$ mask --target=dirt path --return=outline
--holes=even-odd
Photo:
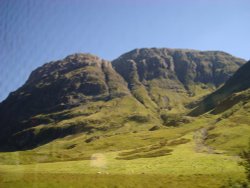
[[[215,153],[213,149],[210,147],[206,145],[205,144],[205,140],[207,139],[208,133],[208,128],[202,128],[194,132],[193,139],[195,143],[195,151],[198,152],[205,152],[211,154]]]

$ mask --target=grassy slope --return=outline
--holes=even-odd
[[[218,139],[213,145],[213,152],[207,152],[206,145],[202,145],[200,139],[204,139],[197,135],[201,129],[212,126],[218,116],[213,116],[208,118],[204,117],[198,119],[190,124],[178,127],[163,128],[156,131],[148,131],[138,125],[133,127],[140,127],[140,132],[131,132],[131,127],[128,125],[115,131],[105,132],[106,136],[88,143],[83,141],[90,136],[81,134],[58,139],[48,144],[29,151],[6,153],[1,153],[0,178],[0,186],[9,187],[33,187],[35,182],[36,187],[82,187],[153,187],[218,187],[225,184],[228,179],[241,180],[245,177],[243,168],[239,165],[240,157],[230,155],[224,151],[234,147],[238,142],[235,140],[228,146],[221,144]],[[223,121],[220,121],[216,127],[208,131],[209,135],[221,129]],[[236,129],[229,129],[230,134],[236,134]],[[239,124],[239,129],[247,125],[243,124]],[[131,160],[121,158],[133,156]],[[230,154],[238,154],[233,149]],[[99,132],[95,132],[91,136],[100,134]],[[72,144],[77,144],[71,149]],[[238,137],[239,141],[243,138]],[[166,150],[171,152],[165,153]]]
[[[245,101],[247,102],[240,102],[228,109],[222,113],[216,116],[219,121],[214,129],[209,132],[209,135],[207,140],[207,144],[208,144],[219,149],[223,149],[225,150],[230,154],[236,154],[241,153],[243,149],[247,148],[248,142],[249,144],[250,134],[250,101]],[[238,94],[247,94],[243,92],[242,92]]]
[[[152,112],[151,107],[147,108],[133,97],[127,96],[118,100],[114,99],[108,102],[95,102],[56,114],[40,115],[38,119],[48,119],[52,116],[59,117],[62,121],[52,122],[48,125],[40,125],[35,128],[36,135],[40,133],[48,126],[56,126],[60,128],[76,123],[80,124],[84,122],[93,129],[89,132],[70,135],[55,140],[32,150],[13,152],[0,153],[0,187],[83,187],[183,187],[219,187],[226,184],[229,179],[236,180],[243,180],[245,176],[243,167],[239,165],[240,159],[238,155],[247,145],[250,133],[250,103],[240,103],[220,114],[215,115],[207,114],[194,120],[190,123],[181,125],[177,127],[164,127],[156,112]],[[160,125],[161,130],[149,131],[153,125]]]

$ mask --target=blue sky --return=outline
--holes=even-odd
[[[26,81],[31,71],[47,62],[60,59],[70,54],[78,52],[86,52],[94,54],[108,60],[112,60],[122,54],[135,48],[150,47],[189,48],[203,50],[216,50],[225,51],[239,57],[250,59],[250,0],[0,0],[0,101],[6,98],[10,91],[14,91]]]

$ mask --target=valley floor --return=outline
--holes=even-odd
[[[103,151],[93,152],[89,158],[70,161],[62,161],[58,162],[54,161],[48,162],[24,164],[18,161],[19,152],[5,153],[1,153],[0,156],[2,160],[0,167],[0,187],[96,187],[164,187],[219,187],[226,186],[229,181],[244,181],[245,178],[244,169],[239,163],[241,161],[240,157],[226,154],[223,150],[217,150],[205,145],[204,139],[207,129],[202,127],[189,131],[177,138],[164,142],[161,137],[160,142],[155,138],[153,144],[132,149],[115,151]],[[157,135],[164,135],[164,130],[157,130],[147,135],[150,137]],[[6,157],[12,158],[17,164],[7,164]],[[38,150],[25,151],[26,152],[38,152]],[[122,143],[122,137],[119,142]]]

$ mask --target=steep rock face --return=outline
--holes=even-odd
[[[0,139],[14,133],[33,126],[32,120],[30,118],[38,114],[54,112],[70,108],[93,101],[100,100],[108,100],[130,94],[129,90],[127,88],[127,84],[120,75],[115,72],[110,63],[90,54],[76,54],[66,57],[64,60],[48,63],[32,72],[26,83],[16,91],[10,94],[7,99],[0,104],[0,129],[1,127]]]
[[[223,109],[225,110],[228,109],[224,107],[229,106],[228,108],[247,97],[245,95],[241,95],[237,97],[238,96],[234,93],[240,92],[246,90],[250,88],[250,61],[249,61],[238,70],[224,85],[224,86],[219,89],[210,95],[200,102],[194,110],[190,112],[190,115],[195,116],[200,115],[213,109],[214,108],[218,105],[223,106]],[[217,107],[217,111],[216,109],[212,112],[214,113],[222,112],[221,107],[219,111]],[[233,100],[237,102],[232,103]],[[231,105],[228,104],[230,103]]]
[[[112,64],[117,72],[121,74],[128,83],[130,89],[135,92],[135,97],[139,99],[142,103],[148,103],[151,99],[152,106],[159,106],[163,108],[167,108],[172,109],[182,105],[191,100],[188,98],[195,96],[199,97],[211,91],[225,82],[245,61],[223,52],[213,51],[202,51],[173,49],[164,49],[166,48],[159,49],[153,48],[149,49],[145,48],[146,49],[136,49],[121,56],[112,62]],[[138,96],[138,89],[140,94]]]
[[[244,60],[234,57],[229,54],[223,52],[213,51],[203,51],[171,49],[164,48],[160,49],[153,48],[149,49],[145,48],[146,49],[137,49],[127,53],[121,56],[117,59],[112,62],[112,63],[115,68],[129,83],[132,82],[129,75],[132,71],[136,69],[137,71],[139,81],[150,80],[161,77],[163,78],[178,79],[185,86],[191,83],[197,82],[204,83],[209,83],[218,86],[226,81],[240,66],[244,64]]]

